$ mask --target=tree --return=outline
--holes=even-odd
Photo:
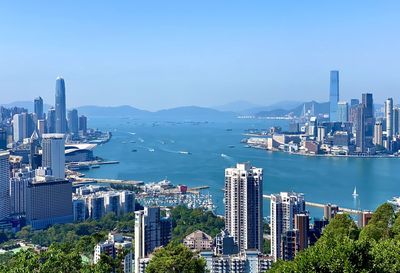
[[[146,273],[201,273],[206,272],[206,263],[204,259],[198,258],[196,254],[191,251],[186,247],[182,244],[175,244],[169,243],[166,247],[156,250],[151,259],[146,269]]]
[[[391,231],[391,227],[395,219],[393,207],[390,204],[386,203],[377,208],[367,226],[361,231],[360,236],[362,239],[371,240],[371,239],[377,241],[383,239],[387,239],[392,236]]]

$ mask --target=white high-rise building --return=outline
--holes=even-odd
[[[30,167],[26,167],[13,173],[13,176],[10,180],[10,188],[11,210],[11,214],[16,216],[25,215],[26,211],[26,207],[27,191],[28,185],[34,181],[35,177],[35,173]]]
[[[374,126],[374,131],[373,144],[376,145],[383,145],[383,137],[382,126],[382,122],[378,121],[377,121]]]
[[[9,216],[10,212],[10,206],[9,185],[10,173],[9,156],[9,152],[5,151],[0,151],[0,220],[1,220]]]
[[[250,249],[262,250],[263,235],[262,206],[263,170],[260,168],[251,167],[249,163],[237,164],[236,168],[229,168],[225,169],[225,227],[238,245],[240,251],[244,251]]]
[[[53,176],[57,179],[65,179],[65,140],[63,134],[43,134],[42,137],[43,138],[42,143],[42,166],[45,167],[50,168]]]
[[[282,192],[279,194],[272,194],[271,197],[270,213],[271,229],[271,255],[275,261],[281,257],[281,239],[283,234],[290,230],[294,229],[295,221],[295,214],[305,213],[305,204],[304,195],[302,194],[290,192]]]
[[[19,142],[23,140],[23,139],[27,137],[26,130],[26,120],[22,114],[15,114],[13,117],[13,141],[15,142]],[[25,120],[25,124],[24,122]]]
[[[385,103],[385,109],[386,127],[386,135],[389,142],[392,140],[393,134],[393,100],[392,98],[388,98]]]

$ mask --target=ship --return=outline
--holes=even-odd
[[[180,154],[192,154],[190,152],[186,151],[179,151]]]

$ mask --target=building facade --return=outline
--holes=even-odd
[[[57,179],[65,179],[65,142],[63,134],[42,134],[42,166],[45,167],[50,168],[53,176]]]
[[[66,103],[65,84],[64,79],[60,77],[59,76],[56,80],[55,97],[55,131],[56,133],[65,134],[67,131],[66,107]]]
[[[339,71],[331,71],[330,74],[330,100],[329,98],[330,104],[330,113],[329,117],[331,122],[335,122],[338,121],[337,110],[339,99]]]

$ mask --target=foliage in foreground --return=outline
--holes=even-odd
[[[343,273],[357,272],[364,273],[387,273],[400,272],[400,215],[394,213],[393,208],[388,204],[383,204],[378,208],[367,226],[361,230],[357,228],[349,216],[344,214],[336,216],[326,228],[322,236],[315,245],[298,254],[293,261],[286,262],[282,261],[277,262],[269,272],[274,273],[292,273],[296,272],[303,273]]]
[[[146,273],[202,273],[206,272],[206,263],[204,259],[198,258],[196,254],[191,251],[185,246],[182,244],[175,244],[171,243],[164,248],[161,248],[154,253],[151,259],[149,264],[146,268]]]

